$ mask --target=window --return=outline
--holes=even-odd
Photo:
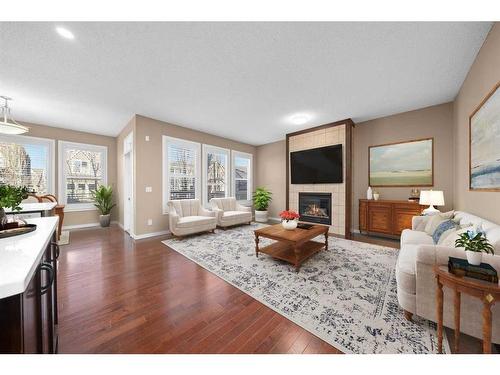
[[[26,186],[29,190],[41,195],[50,193],[54,193],[54,141],[46,139],[27,136],[1,135],[0,138],[0,182],[17,186]]]
[[[175,138],[164,136],[163,141],[163,203],[164,213],[167,213],[167,202],[170,200],[199,198],[200,194],[200,144]]]
[[[250,202],[252,199],[252,163],[253,159],[252,154],[245,153],[236,151],[232,151],[232,160],[233,170],[232,174],[233,178],[232,182],[233,186],[233,193],[237,201],[244,202]]]
[[[107,147],[101,146],[59,141],[59,170],[60,192],[61,199],[69,210],[82,210],[95,209],[93,202],[92,191],[101,185],[107,185]]]
[[[212,198],[221,198],[229,196],[229,150],[207,145],[203,145],[203,159],[204,195],[203,200],[206,206]]]

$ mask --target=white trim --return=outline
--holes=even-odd
[[[99,222],[95,222],[93,223],[80,224],[74,225],[64,226],[63,225],[62,230],[66,230],[83,229],[88,228],[99,227],[100,225],[100,223]],[[114,225],[117,224],[119,225],[120,224],[116,221],[112,221],[109,223]]]
[[[168,214],[168,208],[167,203],[170,199],[169,167],[168,164],[168,145],[173,144],[182,145],[188,148],[191,147],[196,151],[195,162],[195,198],[200,199],[201,179],[201,143],[186,140],[163,135],[162,138],[162,211],[164,215]]]
[[[130,234],[133,239],[136,240],[144,239],[154,237],[170,234],[170,231],[166,230],[164,231],[155,232],[143,234],[140,235]]]
[[[122,170],[122,190],[124,194],[123,201],[124,222],[125,224],[125,208],[127,204],[126,201],[127,197],[125,195],[125,187],[127,183],[125,177],[129,174],[125,172],[125,157],[129,154],[130,162],[130,175],[128,176],[131,180],[130,189],[130,216],[132,216],[127,219],[130,220],[129,227],[126,231],[124,228],[124,224],[123,225],[122,229],[130,234],[134,232],[135,228],[135,195],[134,190],[135,186],[134,159],[134,132],[132,131],[124,138],[123,145]]]
[[[248,180],[247,200],[243,200],[237,201],[241,204],[252,204],[253,180],[253,173],[254,169],[253,154],[248,153],[234,150],[232,150],[231,155],[232,168],[231,171],[231,189],[233,196],[235,196],[236,186],[235,188],[236,183],[234,169],[235,163],[234,161],[236,157],[246,158],[250,160],[250,169],[249,167],[247,182]]]
[[[224,148],[206,144],[202,144],[202,151],[203,154],[202,159],[202,184],[203,182],[202,193],[203,197],[202,199],[202,203],[205,207],[209,207],[209,203],[207,197],[208,191],[207,187],[208,179],[208,153],[214,153],[225,154],[227,163],[226,168],[225,195],[226,198],[231,196],[231,156],[231,150]]]
[[[12,135],[0,134],[0,141],[22,144],[30,144],[48,146],[48,162],[46,167],[47,179],[47,193],[50,194],[56,195],[55,170],[55,140],[47,138],[36,137],[25,135]]]
[[[58,175],[59,185],[58,194],[60,203],[65,205],[65,211],[84,211],[95,210],[93,203],[67,203],[66,188],[66,180],[64,170],[64,155],[65,149],[70,148],[93,151],[102,153],[102,177],[101,181],[102,185],[107,186],[107,174],[108,168],[107,164],[108,160],[107,155],[108,147],[100,145],[86,144],[66,141],[58,140]]]

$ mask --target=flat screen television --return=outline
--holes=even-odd
[[[332,183],[343,183],[343,167],[342,144],[336,145],[294,152],[290,153],[291,175],[291,184],[297,184]]]

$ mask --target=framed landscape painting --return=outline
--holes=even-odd
[[[373,187],[382,187],[433,186],[433,138],[415,140],[374,146],[369,146],[369,185]]]
[[[486,97],[472,114],[469,119],[469,138],[470,142],[469,149],[469,186],[470,190],[496,191],[500,191],[500,86],[499,82]]]

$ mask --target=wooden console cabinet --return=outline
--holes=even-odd
[[[359,229],[361,233],[375,233],[389,235],[399,236],[404,229],[411,229],[413,216],[418,216],[425,207],[415,202],[411,202],[403,200],[375,200],[359,199]]]

